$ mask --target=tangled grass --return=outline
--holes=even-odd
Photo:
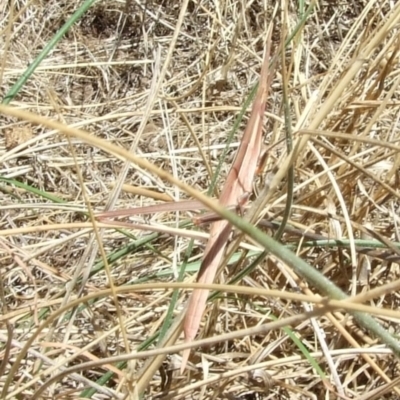
[[[114,1],[50,2],[9,1],[0,5],[2,34],[1,91],[4,106],[0,106],[2,124],[0,142],[0,297],[2,305],[0,387],[3,398],[68,398],[225,399],[396,399],[400,397],[398,358],[383,337],[375,336],[353,316],[356,310],[372,315],[395,341],[398,337],[399,223],[399,87],[400,5],[387,1],[300,2],[214,1]],[[268,25],[274,23],[273,42],[277,65],[266,112],[265,137],[266,156],[246,218],[340,288],[351,299],[331,304],[317,284],[308,281],[270,249],[266,254],[251,232],[244,236],[235,233],[218,281],[225,283],[212,297],[187,371],[180,373],[181,323],[192,277],[198,270],[208,229],[198,230],[191,222],[192,213],[160,212],[131,217],[131,223],[146,225],[148,230],[124,230],[95,220],[94,213],[185,199],[199,191],[218,197],[248,118],[251,91],[258,79]],[[149,168],[131,162],[138,156],[152,164]],[[76,10],[82,14],[59,35]]]

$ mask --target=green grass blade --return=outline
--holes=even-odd
[[[284,331],[290,338],[309,362],[310,364],[318,374],[323,380],[326,379],[326,375],[322,368],[311,354],[301,340],[296,334],[294,331],[287,327],[282,328]],[[278,320],[278,318],[272,314],[270,314],[269,317],[274,320]]]
[[[26,70],[5,96],[2,102],[4,104],[9,104],[41,63],[54,48],[56,45],[68,31],[75,22],[79,20],[82,16],[91,6],[96,0],[86,0],[78,10],[74,13],[54,36],[47,44],[41,52],[36,58],[29,66]]]
[[[23,189],[33,194],[43,198],[59,204],[63,204],[67,203],[66,201],[58,197],[44,191],[42,191],[22,182],[20,182],[14,179],[11,179],[0,176],[0,181],[4,182],[8,185],[12,185]]]
[[[222,211],[223,217],[260,244],[268,251],[288,265],[298,274],[310,284],[314,286],[323,294],[329,298],[340,300],[344,300],[349,297],[331,281],[320,272],[272,238],[261,231],[250,223],[230,211],[226,209]],[[392,349],[395,354],[400,358],[400,343],[386,330],[382,326],[379,322],[369,315],[359,312],[352,312],[352,314],[361,326],[380,338],[382,342]]]

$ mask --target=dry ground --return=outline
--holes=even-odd
[[[83,130],[142,157],[200,191],[206,192],[221,156],[223,161],[217,188],[221,188],[248,118],[247,111],[225,157],[222,152],[245,100],[258,79],[268,24],[274,22],[273,44],[276,55],[296,28],[300,27],[278,61],[266,112],[265,145],[269,149],[263,174],[255,184],[255,199],[272,180],[268,201],[260,214],[259,227],[273,236],[287,209],[288,169],[282,170],[287,156],[285,135],[292,135],[294,143],[300,144],[294,161],[293,204],[281,241],[351,296],[399,280],[398,222],[399,186],[400,91],[399,84],[400,8],[394,1],[318,1],[303,26],[300,22],[308,5],[301,2],[183,0],[97,1],[54,47],[12,99],[6,97],[11,88],[82,2],[15,0],[1,3],[1,94],[12,106]],[[186,198],[185,194],[166,181],[103,150],[53,129],[2,113],[0,143],[0,256],[1,286],[0,363],[2,398],[135,398],[143,391],[145,398],[203,399],[400,399],[398,360],[383,342],[358,325],[348,311],[340,311],[261,334],[252,334],[250,330],[235,338],[220,337],[214,344],[193,349],[189,369],[179,373],[180,354],[171,352],[166,358],[134,357],[129,352],[156,349],[164,320],[178,321],[189,292],[180,291],[172,318],[166,314],[174,298],[172,290],[121,291],[128,285],[159,282],[176,282],[185,258],[189,257],[184,277],[187,281],[197,269],[205,245],[197,239],[189,253],[189,238],[132,230],[92,229],[88,210],[118,209]],[[221,294],[210,303],[199,338],[222,335],[303,313],[314,304],[286,299],[284,294],[319,294],[318,290],[270,254],[243,276],[238,285],[256,288],[259,295]],[[378,296],[364,303],[380,310],[398,310],[399,298],[396,291],[386,287]],[[236,259],[221,274],[220,282],[229,281],[254,261],[254,254],[236,251]],[[189,215],[183,213],[153,213],[135,220],[175,227]],[[390,333],[398,333],[399,313],[376,317]],[[183,341],[179,326],[165,335],[162,347]],[[282,296],[264,296],[260,288],[281,290]],[[188,7],[179,26],[181,7]]]

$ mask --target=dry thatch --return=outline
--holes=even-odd
[[[290,299],[285,294],[318,294],[318,290],[305,282],[273,256],[266,256],[239,284],[256,288],[258,295],[226,294],[211,301],[200,338],[222,335],[214,343],[194,349],[189,370],[179,374],[179,353],[157,358],[134,356],[136,350],[157,349],[157,341],[147,343],[161,328],[174,294],[172,289],[139,291],[125,290],[126,285],[142,282],[175,282],[188,250],[189,238],[131,230],[128,234],[112,229],[93,229],[87,211],[126,208],[185,198],[185,194],[166,181],[86,142],[69,138],[59,131],[2,113],[2,135],[0,139],[0,296],[2,307],[0,385],[4,398],[59,398],[136,398],[141,391],[145,398],[216,399],[399,399],[397,358],[375,338],[356,324],[348,311],[337,311],[263,334],[253,334],[251,328],[309,311],[315,305]],[[293,207],[281,241],[350,295],[364,293],[399,279],[399,250],[398,189],[399,80],[400,6],[388,1],[319,2],[286,48],[277,65],[266,115],[265,142],[268,152],[264,174],[255,185],[256,195],[268,188],[268,201],[259,214],[258,226],[274,235],[286,208],[288,164],[284,137],[291,130],[297,149],[294,171]],[[118,1],[97,1],[51,51],[11,101],[12,106],[81,129],[144,158],[200,191],[207,191],[232,127],[252,87],[257,83],[267,27],[273,21],[275,54],[298,26],[307,8],[298,2],[225,1]],[[1,92],[3,98],[82,2],[48,2],[9,1],[0,5],[2,37]],[[383,312],[398,309],[398,293],[388,288],[366,303],[383,311],[378,319],[389,332],[396,333],[400,315]],[[133,218],[142,222],[177,227],[187,214],[159,213]],[[247,112],[234,137],[220,174],[217,195],[231,163],[247,118]],[[221,281],[228,281],[255,258],[246,253],[221,274]],[[196,239],[185,276],[189,280],[204,250],[202,242]],[[175,325],[179,322],[188,292],[180,292],[175,311]],[[178,327],[166,335],[163,347],[182,342]],[[283,88],[288,92],[290,120],[285,122]],[[35,339],[20,363],[18,357],[29,338]],[[262,289],[279,289],[283,296],[266,296]],[[227,335],[248,328],[239,338]],[[384,243],[380,250],[365,242]],[[342,238],[341,244],[328,241]]]

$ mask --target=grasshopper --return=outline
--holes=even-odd
[[[246,204],[252,191],[253,183],[258,167],[258,160],[261,154],[262,144],[263,118],[269,89],[272,79],[272,73],[269,68],[271,47],[272,24],[267,32],[266,49],[260,76],[260,81],[251,112],[249,120],[242,138],[234,161],[229,172],[219,199],[220,203],[226,207],[240,209]],[[197,282],[207,284],[213,282],[218,268],[224,255],[225,250],[232,228],[231,224],[224,220],[216,220],[211,216],[195,218],[195,222],[200,223],[214,220],[210,227],[210,234],[206,246],[200,269],[197,278]],[[183,328],[186,343],[191,343],[196,337],[206,306],[209,291],[202,289],[194,289],[189,299]],[[152,206],[148,206],[125,210],[119,210],[97,214],[98,218],[102,220],[117,217],[154,212],[171,211],[187,211],[202,208],[201,202],[195,201],[188,201],[168,203]],[[186,366],[190,353],[190,349],[183,351],[181,369],[182,373]],[[131,225],[121,222],[119,226],[132,227]]]

